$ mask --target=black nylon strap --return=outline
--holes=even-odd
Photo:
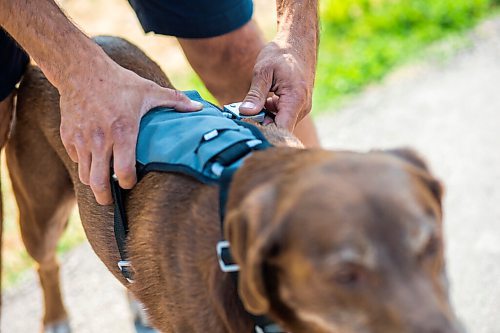
[[[125,251],[126,243],[126,239],[128,232],[128,223],[126,218],[125,211],[123,203],[123,195],[122,190],[119,185],[117,180],[111,178],[111,187],[114,203],[114,229],[115,237],[121,260],[127,260],[126,249]]]
[[[228,166],[249,154],[253,149],[248,146],[246,140],[235,144],[222,151],[216,158],[217,162],[224,166]]]
[[[128,261],[128,258],[126,252],[126,240],[128,233],[128,222],[126,218],[126,214],[123,201],[124,191],[119,185],[117,180],[112,177],[111,180],[111,190],[114,202],[114,229],[115,237],[120,257],[120,261],[118,266],[122,274],[126,280],[133,283],[133,271]]]
[[[238,168],[236,167],[227,167],[223,172],[220,178],[219,183],[219,210],[220,214],[221,232],[223,236],[224,230],[224,222],[226,210],[226,205],[228,197],[230,185],[234,174]]]

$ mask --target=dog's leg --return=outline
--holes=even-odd
[[[7,141],[9,134],[13,111],[14,92],[6,98],[0,102],[0,152],[1,152]],[[0,291],[1,289],[1,278],[2,256],[2,245],[3,223],[3,201],[1,189],[1,179],[0,181]],[[1,292],[0,294],[0,309],[1,307]],[[0,175],[1,178],[1,172]]]
[[[29,254],[38,263],[38,271],[44,297],[45,311],[43,322],[45,332],[70,332],[60,290],[59,267],[56,257],[56,246],[60,236],[64,230],[70,213],[74,205],[74,195],[71,181],[65,168],[58,156],[50,147],[42,132],[38,129],[28,125],[23,117],[32,116],[21,113],[6,149],[7,161],[15,195],[19,208],[20,224],[23,241]]]

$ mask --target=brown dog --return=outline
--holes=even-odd
[[[286,146],[299,145],[293,137],[270,126],[260,128],[276,148],[252,154],[235,175],[229,195],[225,233],[232,245],[234,257],[241,267],[238,291],[229,276],[219,270],[214,247],[220,237],[217,187],[202,184],[186,176],[156,172],[150,173],[130,192],[126,204],[130,230],[127,250],[135,270],[135,283],[129,284],[121,275],[116,264],[119,258],[113,231],[113,207],[98,206],[89,187],[79,183],[77,167],[67,156],[59,136],[59,95],[35,66],[27,71],[19,92],[16,125],[7,149],[8,163],[19,208],[21,229],[28,252],[37,261],[45,300],[44,324],[47,329],[67,319],[60,293],[55,248],[76,199],[85,231],[91,246],[111,272],[145,305],[154,326],[164,332],[252,333],[252,322],[245,309],[254,314],[266,314],[292,333],[321,333],[451,333],[460,331],[448,300],[444,267],[441,216],[441,187],[418,157],[410,151],[358,153],[299,149]],[[134,46],[121,39],[102,37],[95,39],[116,62],[165,87],[172,86],[159,67]]]

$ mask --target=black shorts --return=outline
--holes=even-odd
[[[29,61],[29,57],[5,31],[0,28],[0,101],[4,100],[10,94],[21,77]]]
[[[169,35],[184,38],[203,38],[212,37],[225,34],[234,30],[242,26],[251,19],[253,12],[253,4],[252,0],[129,0],[129,2],[134,9],[145,32],[154,32],[158,34]]]
[[[183,38],[207,38],[222,35],[237,29],[247,23],[253,15],[253,0],[128,0],[135,11],[145,32],[151,32]],[[0,28],[0,101],[9,95],[23,74],[29,59],[26,53]]]

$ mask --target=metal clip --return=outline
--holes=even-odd
[[[216,247],[219,264],[220,267],[223,272],[236,272],[240,269],[239,265],[235,264],[228,264],[224,261],[223,254],[224,251],[229,251],[230,247],[230,245],[228,241],[224,240],[225,241],[220,241],[218,242]]]
[[[129,260],[120,260],[117,264],[122,274],[126,279],[129,283],[134,283],[134,281],[132,277],[132,266]]]
[[[224,105],[224,112],[232,114],[237,119],[249,119],[254,121],[258,123],[263,123],[267,112],[264,108],[260,113],[259,113],[255,115],[241,115],[239,109],[242,103],[243,102],[239,102],[237,103],[233,103],[226,105]],[[227,117],[230,118],[232,117]]]
[[[226,105],[224,105],[223,109],[224,109],[223,111],[230,113],[236,117],[238,120],[241,116],[239,110],[239,108],[242,103],[243,102],[239,102],[237,103],[233,103]]]

